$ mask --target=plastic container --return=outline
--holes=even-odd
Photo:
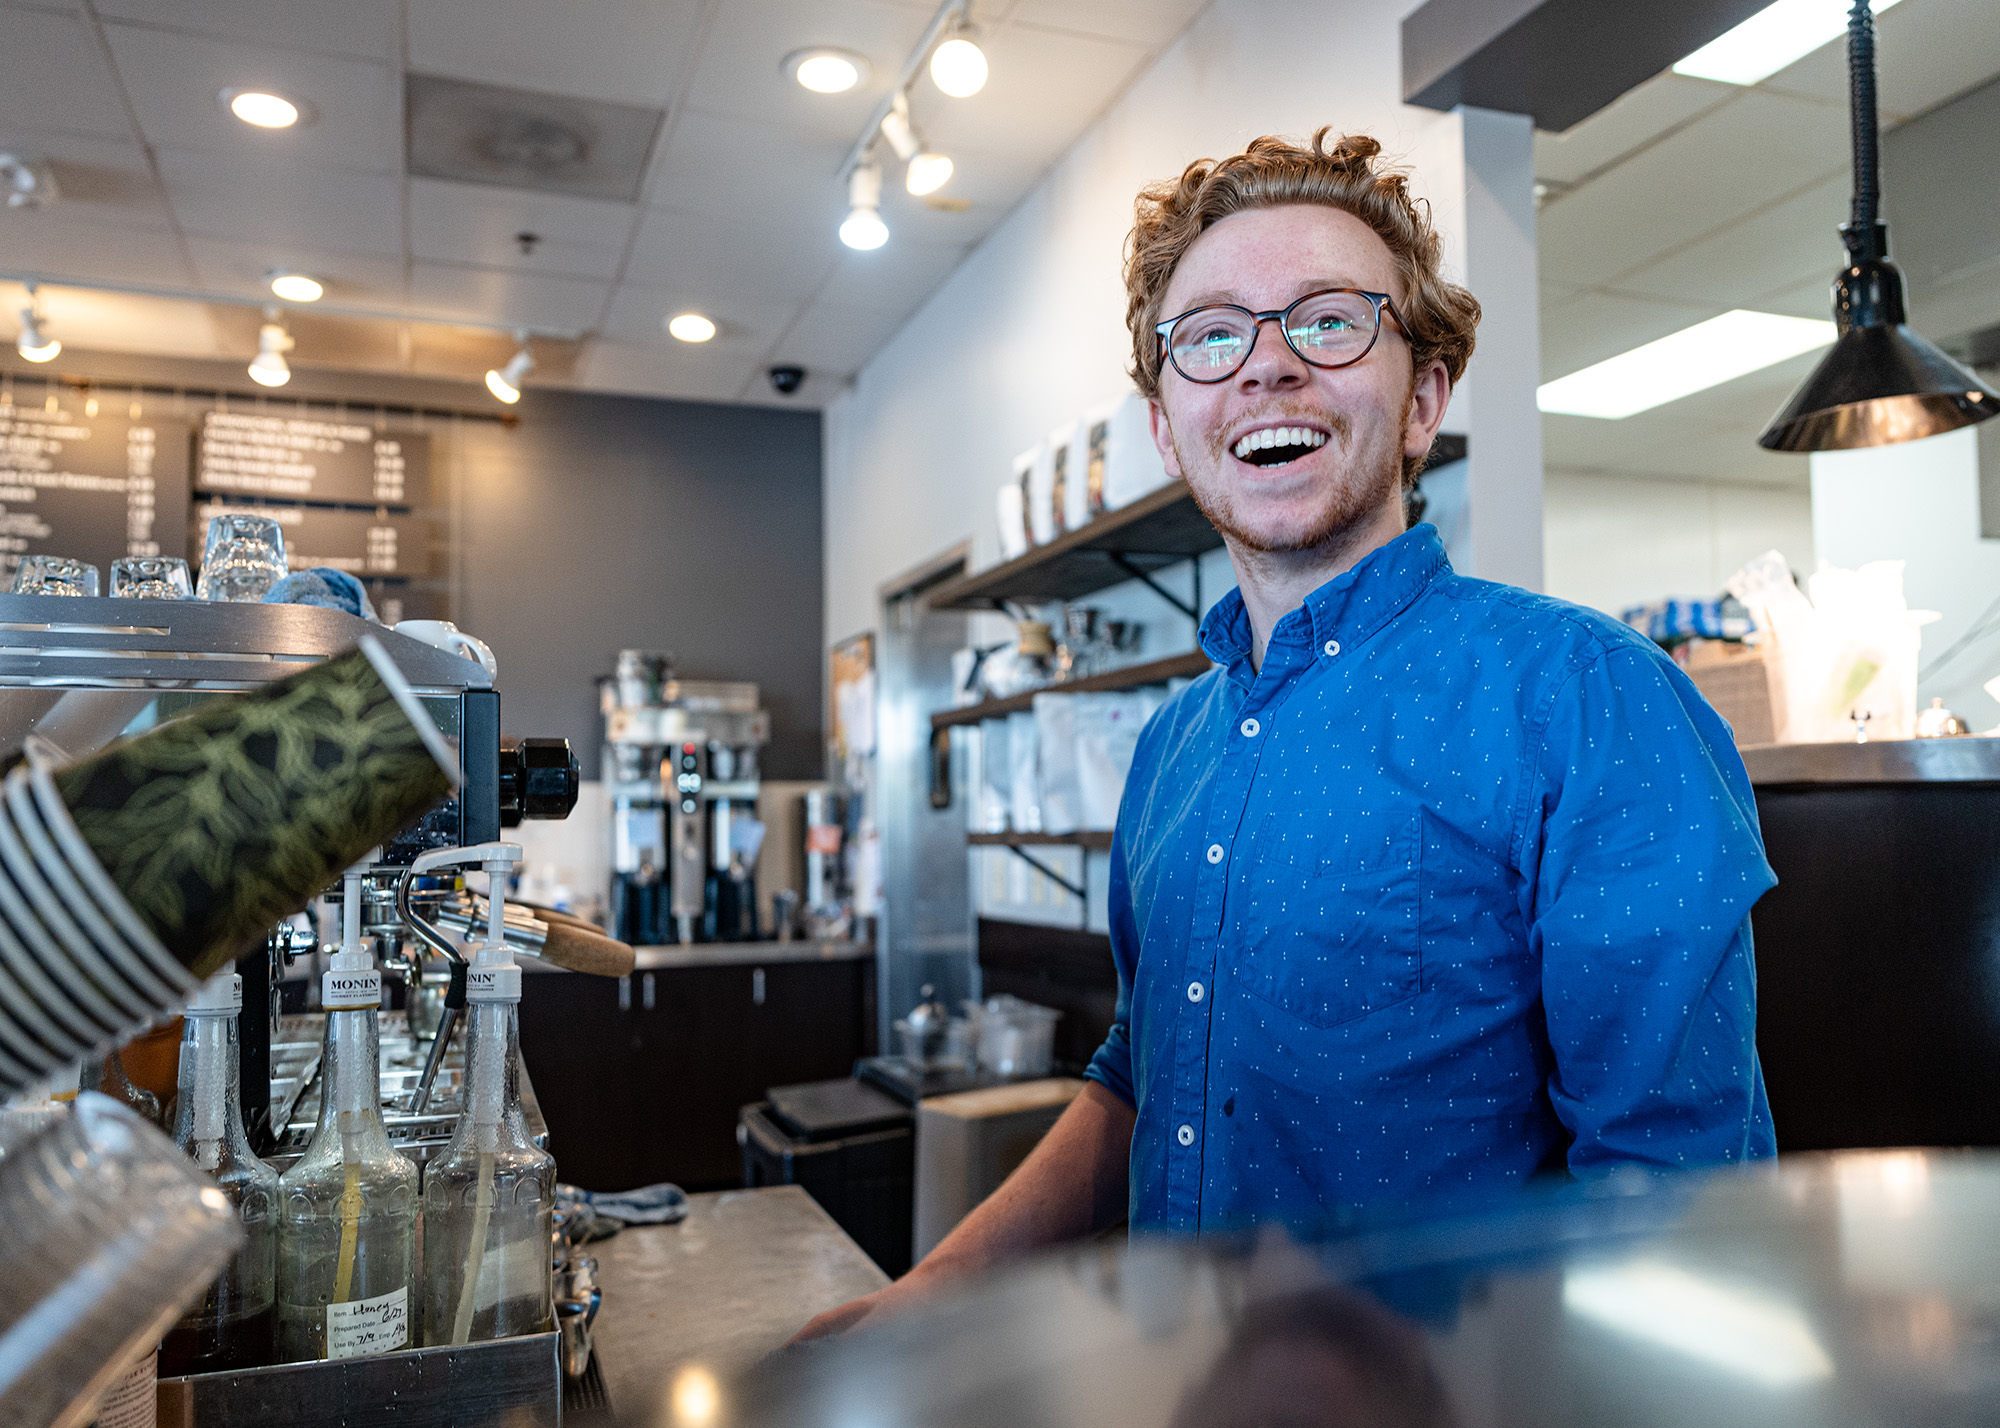
[[[1028,1079],[1046,1076],[1051,1069],[1054,1028],[1063,1013],[1004,994],[987,999],[982,1008],[978,1028],[978,1066],[1009,1078]]]

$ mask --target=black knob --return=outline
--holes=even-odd
[[[567,739],[560,738],[503,739],[499,755],[500,824],[505,828],[515,827],[525,819],[558,820],[566,818],[576,805],[580,781],[580,764]]]

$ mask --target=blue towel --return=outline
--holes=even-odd
[[[618,1220],[630,1225],[676,1223],[687,1216],[689,1205],[685,1194],[677,1185],[661,1183],[623,1192],[583,1192],[583,1199],[598,1215]]]
[[[331,567],[315,567],[308,570],[293,572],[281,578],[264,597],[264,603],[289,603],[334,609],[379,623],[379,619],[362,583],[350,574]]]

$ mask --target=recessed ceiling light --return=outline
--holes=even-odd
[[[1672,66],[1675,73],[1741,85],[1754,85],[1846,32],[1849,0],[1778,0]],[[1878,15],[1893,6],[1898,0],[1875,0],[1873,11]]]
[[[688,311],[671,318],[666,325],[668,332],[678,340],[691,343],[703,343],[713,338],[717,331],[716,324],[704,315]]]
[[[865,80],[871,71],[868,59],[853,51],[831,47],[814,47],[795,51],[786,56],[781,65],[781,71],[804,87],[815,92],[829,94],[846,92]]]
[[[308,303],[316,301],[323,296],[324,288],[320,282],[307,275],[283,271],[276,271],[269,275],[269,285],[273,293],[280,298],[290,302]]]
[[[1620,420],[1832,343],[1838,334],[1833,322],[1736,309],[1542,385],[1536,396],[1542,412]]]
[[[260,128],[277,129],[292,127],[306,117],[306,112],[298,103],[268,91],[236,89],[225,89],[219,96],[222,102],[239,120]]]

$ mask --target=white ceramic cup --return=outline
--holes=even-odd
[[[489,676],[497,677],[497,663],[492,649],[483,641],[461,630],[449,620],[402,620],[391,628],[397,633],[409,636],[440,649],[474,660],[486,670]]]

